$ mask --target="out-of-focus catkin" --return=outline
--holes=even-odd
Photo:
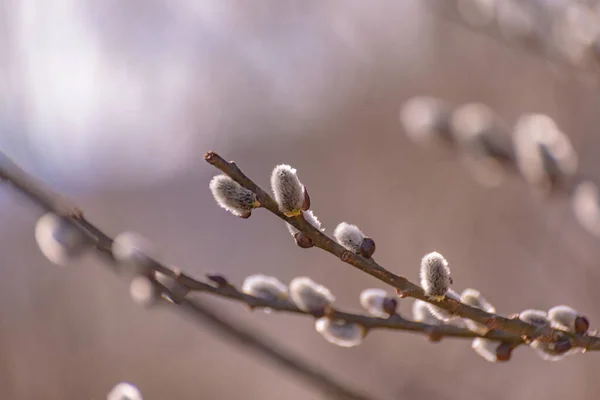
[[[277,277],[268,276],[261,274],[257,274],[246,277],[241,288],[243,293],[269,301],[274,300],[285,300],[288,296],[288,287],[276,278]]]
[[[311,279],[307,277],[296,277],[289,283],[289,296],[293,303],[301,310],[307,312],[322,312],[324,309],[335,301],[335,297],[328,288],[315,282]]]
[[[361,306],[371,315],[382,318],[386,318],[396,313],[397,301],[395,298],[389,296],[385,290],[377,288],[370,288],[362,291],[359,298]]]
[[[63,266],[66,265],[81,254],[88,247],[86,237],[75,227],[68,222],[68,220],[53,213],[49,212],[40,217],[36,223],[34,233],[36,242],[43,255],[52,263]]]
[[[461,294],[460,298],[461,302],[472,307],[478,308],[483,310],[489,313],[496,313],[495,307],[484,298],[479,291],[470,288],[464,290]],[[475,332],[483,335],[487,333],[490,329],[483,324],[474,321],[469,319],[465,319],[464,321],[467,327],[471,330]]]
[[[354,323],[350,323],[345,321],[333,320],[326,317],[321,317],[315,323],[315,330],[319,333],[330,343],[334,344],[341,347],[354,347],[361,344],[365,335],[365,330],[361,325]]]

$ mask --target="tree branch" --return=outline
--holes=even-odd
[[[460,14],[458,10],[457,1],[437,0],[428,0],[426,7],[427,11],[436,18],[447,22],[453,25],[487,38],[503,46],[530,56],[536,58],[549,61],[572,77],[592,77],[596,78],[600,73],[597,65],[593,63],[591,57],[585,64],[569,62],[560,52],[553,43],[543,43],[542,40],[551,40],[541,36],[518,43],[514,41],[509,40],[502,35],[496,23],[487,24],[485,27],[476,27],[468,24]],[[531,3],[526,6],[530,8],[529,12],[533,13],[533,9],[538,12],[543,13],[543,6],[538,5]]]
[[[87,220],[79,209],[67,200],[45,188],[42,184],[33,180],[25,173],[14,165],[7,157],[0,153],[0,177],[47,210],[70,218],[71,222],[76,226],[90,239],[94,242],[96,250],[109,261],[108,265],[114,266],[116,262],[112,254],[112,245],[113,239]],[[386,319],[345,312],[330,307],[327,311],[328,318],[359,324],[369,331],[375,329],[398,330],[429,334],[433,333],[439,337],[469,338],[484,337],[488,339],[518,344],[523,342],[522,338],[518,335],[500,331],[492,330],[486,335],[481,335],[464,328],[448,325],[432,325],[406,319],[397,314]],[[209,280],[220,283],[215,285],[195,279],[176,268],[170,268],[153,259],[149,259],[154,270],[172,278],[181,285],[192,292],[203,292],[244,303],[251,309],[258,308],[267,308],[275,311],[306,315],[315,318],[313,314],[300,310],[296,305],[289,301],[279,300],[269,300],[245,294],[221,276],[209,276]],[[186,299],[173,293],[167,293],[176,302],[183,304]],[[263,191],[249,180],[245,183],[252,185],[257,192]],[[264,190],[261,197],[270,196]],[[169,290],[163,286],[160,291],[166,292]]]
[[[547,327],[540,328],[522,321],[517,318],[506,318],[496,314],[488,313],[480,309],[472,307],[446,297],[442,300],[438,301],[427,296],[421,287],[400,276],[389,271],[372,259],[367,259],[349,251],[311,225],[301,216],[289,218],[281,213],[277,204],[272,197],[243,173],[234,162],[229,162],[214,152],[206,152],[205,160],[245,188],[255,193],[261,206],[291,225],[314,241],[315,246],[324,250],[356,268],[395,288],[401,297],[410,297],[424,301],[463,317],[495,329],[542,341],[552,341],[558,335],[568,335],[574,347],[581,347],[590,350],[600,350],[600,337],[575,334]]]
[[[271,339],[266,339],[251,331],[238,322],[228,321],[206,306],[196,301],[191,300],[170,291],[158,282],[153,282],[164,293],[173,299],[180,307],[176,307],[201,323],[206,324],[242,344],[262,357],[283,367],[333,398],[344,400],[369,400],[370,396],[365,396],[328,376],[325,372],[318,370],[275,345]],[[19,192],[46,211],[50,211],[66,218],[93,242],[97,251],[102,255],[111,269],[116,271],[117,263],[111,252],[112,239],[91,223],[86,220],[81,210],[72,203],[45,187],[22,170],[4,154],[0,152],[0,180],[11,185]],[[215,288],[192,279],[151,259],[154,270],[176,279],[181,282],[194,283],[197,290],[203,289],[209,293]]]

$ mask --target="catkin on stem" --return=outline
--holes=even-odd
[[[271,179],[271,186],[274,198],[278,205],[281,212],[288,217],[294,217],[300,215],[302,211],[306,211],[310,206],[308,194],[305,190],[304,186],[299,179],[297,175],[297,170],[288,165],[282,164],[275,167],[272,172]]]
[[[278,300],[285,300],[288,296],[288,289],[286,285],[274,277],[261,274],[257,274],[255,275],[251,275],[245,278],[241,289],[243,293],[269,301]]]
[[[345,321],[333,320],[327,317],[321,317],[315,323],[315,330],[319,333],[329,342],[341,347],[354,347],[360,345],[362,342],[366,333],[364,328],[360,325],[355,323],[350,323]]]
[[[253,209],[260,206],[255,194],[251,191],[243,187],[228,176],[224,175],[217,175],[210,180],[209,187],[213,196],[219,206],[236,216],[243,218],[249,218]]]
[[[365,236],[363,232],[355,225],[342,222],[335,228],[333,235],[335,239],[341,246],[354,253],[362,256],[369,259],[374,254],[376,247],[375,243],[373,239]]]
[[[84,235],[68,222],[68,220],[53,213],[49,212],[39,218],[35,226],[34,235],[39,248],[43,255],[51,262],[57,265],[66,265],[82,253],[88,246],[87,240]]]
[[[385,290],[377,288],[370,288],[362,291],[359,298],[361,306],[372,315],[381,318],[387,318],[396,313],[397,301],[395,298],[390,297]]]
[[[427,295],[434,299],[441,300],[449,289],[452,282],[447,260],[439,253],[435,252],[431,252],[423,257],[421,261],[420,277],[421,281],[421,285]]]
[[[296,277],[289,283],[289,296],[293,303],[302,311],[316,313],[322,313],[324,309],[335,301],[335,296],[331,293],[329,289],[322,285],[318,284],[308,277]]]

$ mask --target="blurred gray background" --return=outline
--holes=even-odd
[[[272,274],[284,281],[305,274],[331,288],[341,309],[358,310],[358,294],[366,287],[385,287],[321,251],[298,249],[281,221],[259,209],[249,221],[235,218],[215,205],[207,186],[216,171],[202,161],[204,151],[213,150],[234,161],[265,188],[273,165],[290,163],[310,190],[313,208],[329,234],[341,220],[356,224],[377,241],[377,260],[389,269],[416,281],[421,255],[437,249],[451,264],[456,288],[476,287],[505,315],[527,308],[545,308],[567,303],[588,315],[594,328],[600,317],[598,241],[577,225],[565,202],[542,202],[515,178],[494,189],[481,189],[452,154],[418,148],[406,138],[398,122],[398,109],[408,97],[423,94],[439,96],[454,102],[483,101],[511,123],[523,112],[543,112],[552,116],[574,142],[584,173],[597,179],[599,88],[574,77],[540,59],[430,15],[420,0],[385,1],[151,0],[101,1],[3,0],[0,10],[0,148],[32,174],[78,201],[89,219],[113,235],[127,229],[139,232],[154,242],[163,259],[196,275],[218,271],[238,285],[250,273]],[[215,399],[312,400],[324,397],[281,369],[173,313],[144,311],[130,301],[127,286],[91,255],[69,269],[50,266],[35,245],[32,228],[40,212],[9,189],[1,190],[0,371],[3,400],[102,399],[119,380],[137,384],[146,399]],[[338,378],[383,399],[593,399],[600,388],[597,376],[600,355],[591,353],[554,363],[541,361],[530,349],[518,348],[509,364],[489,364],[472,352],[469,341],[448,339],[432,345],[419,335],[397,332],[372,332],[362,346],[346,350],[329,344],[315,332],[311,319],[249,311],[240,305],[216,299],[206,299],[228,317],[238,319]],[[400,313],[410,314],[409,300],[401,302]]]

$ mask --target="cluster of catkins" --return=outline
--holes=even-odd
[[[319,220],[310,208],[310,198],[307,190],[298,177],[296,169],[288,165],[283,164],[275,167],[272,172],[270,181],[274,199],[278,205],[279,211],[289,218],[302,218],[319,231],[324,231]],[[227,175],[217,175],[211,180],[209,187],[217,203],[224,209],[241,218],[249,218],[252,209],[261,207],[255,193],[243,187]],[[343,222],[336,227],[333,234],[337,242],[349,251],[367,258],[373,255],[376,247],[373,239],[368,237],[355,225]],[[315,243],[291,224],[287,222],[287,228],[295,240],[297,245],[303,248],[313,247]]]
[[[241,289],[244,293],[267,300],[289,300],[302,310],[318,317],[314,328],[329,342],[344,347],[351,347],[361,344],[367,330],[358,323],[330,319],[325,311],[336,300],[330,290],[306,277],[293,278],[288,287],[276,278],[263,275],[248,276]],[[451,114],[441,107],[442,103],[435,100],[438,116],[444,116],[444,125],[439,117],[433,130],[430,118],[432,113],[426,116],[421,115],[420,121],[428,121],[429,125],[413,125],[409,134],[418,139],[436,139],[451,142],[460,141],[483,157],[493,155],[506,161],[514,159],[509,146],[496,138],[493,126],[500,123],[490,110],[480,105],[469,105],[453,115],[454,128],[450,128]],[[423,257],[420,270],[421,284],[426,294],[433,300],[440,300],[446,297],[494,314],[496,309],[475,289],[466,289],[460,295],[449,287],[453,282],[447,260],[440,253],[432,252]],[[312,211],[306,189],[299,179],[295,169],[287,165],[278,165],[273,171],[271,178],[272,191],[280,211],[289,217],[302,217],[319,231],[323,231],[320,223]],[[220,206],[237,216],[248,217],[251,209],[259,204],[254,193],[243,187],[226,175],[220,175],[213,178],[210,185],[214,197]],[[468,319],[462,319],[446,310],[424,301],[415,300],[413,307],[413,320],[431,325],[450,324],[468,329],[483,336],[489,331],[489,327]],[[333,235],[337,242],[349,251],[367,258],[372,256],[376,246],[372,239],[365,236],[357,226],[343,222],[335,228]],[[396,314],[397,300],[382,289],[366,289],[360,295],[360,303],[373,317],[388,318]],[[581,334],[587,331],[587,320],[570,307],[558,306],[550,310],[547,317],[548,324]],[[473,349],[488,361],[504,361],[510,358],[512,345],[477,337],[472,344]],[[541,344],[535,340],[530,343],[545,359],[555,360],[575,352],[561,342]],[[556,156],[557,162],[573,153],[569,143],[559,142],[566,136],[555,135],[543,129],[547,125],[538,129],[542,139],[549,135],[547,146],[556,150],[556,146],[564,145],[571,153],[562,151]],[[300,247],[306,248],[314,246],[313,241],[288,222],[288,229]],[[411,112],[419,114],[425,109],[413,104]],[[435,328],[430,331],[430,338],[435,340]],[[525,310],[522,315],[527,316],[532,310]],[[534,123],[524,119],[521,124]],[[476,139],[481,133],[486,139]]]
[[[315,328],[327,341],[345,348],[360,345],[368,331],[360,324],[332,318],[330,313],[335,297],[330,290],[307,277],[296,277],[287,286],[276,278],[263,275],[253,275],[246,278],[241,289],[243,293],[269,301],[289,301],[299,309],[316,317]],[[131,274],[130,295],[136,303],[148,307],[162,300],[174,302],[188,293],[188,289],[171,277],[156,271],[156,259],[147,240],[135,233],[125,232],[116,236],[112,243],[110,254],[120,270]],[[53,263],[64,265],[83,253],[94,244],[72,221],[48,212],[38,220],[35,229],[35,237],[41,251]],[[475,289],[466,289],[460,295],[450,288],[453,283],[448,263],[440,253],[432,252],[422,258],[420,272],[421,284],[425,293],[433,302],[448,298],[495,314],[495,308]],[[296,170],[287,165],[278,165],[273,171],[271,181],[274,198],[281,212],[289,218],[303,218],[319,232],[323,231],[320,223],[310,208],[310,200],[306,189],[297,177]],[[248,218],[253,208],[260,207],[256,195],[224,174],[211,179],[210,188],[218,204],[238,217]],[[557,306],[547,312],[536,310],[524,310],[519,316],[523,321],[542,327],[549,326],[563,331],[581,334],[586,333],[589,327],[587,319],[568,306]],[[415,300],[413,307],[413,320],[430,325],[429,338],[437,341],[435,326],[449,324],[468,329],[484,337],[489,328],[474,321],[463,319],[429,302]],[[343,222],[334,231],[335,240],[344,248],[362,257],[371,258],[375,250],[375,243],[356,226]],[[384,289],[365,289],[360,295],[360,304],[371,316],[388,319],[396,314],[397,298],[388,294]],[[582,350],[572,348],[570,338],[566,335],[551,342],[533,340],[529,343],[545,360],[556,360]],[[509,360],[512,349],[511,345],[478,337],[473,341],[472,348],[488,361]],[[307,248],[317,245],[291,224],[287,223],[288,229],[300,247]]]
[[[516,122],[512,128],[507,124],[486,105],[479,103],[471,103],[455,105],[438,98],[422,96],[412,98],[405,102],[400,113],[400,120],[408,137],[421,145],[453,147],[459,151],[460,157],[478,182],[487,186],[494,186],[499,184],[506,172],[518,172],[527,184],[538,193],[548,195],[558,191],[565,191],[571,194],[572,208],[579,223],[589,232],[600,238],[600,191],[597,185],[590,181],[580,179],[578,175],[578,157],[568,137],[549,116],[541,114],[523,114]]]
[[[141,236],[132,232],[124,232],[114,238],[111,248],[111,255],[116,262],[120,272],[126,273],[131,279],[129,288],[131,297],[136,303],[148,307],[153,305],[161,299],[173,301],[167,294],[168,293],[175,297],[183,296],[187,293],[187,289],[178,283],[174,279],[159,272],[154,269],[156,257],[152,252],[152,248],[149,242]],[[43,255],[53,263],[59,265],[67,265],[93,247],[93,242],[67,218],[48,212],[38,219],[35,228],[35,239]]]
[[[432,252],[423,257],[421,264],[421,284],[426,294],[432,299],[441,299],[445,297],[455,300],[471,307],[478,308],[491,314],[496,312],[495,308],[479,291],[470,288],[466,289],[460,294],[451,289],[452,280],[447,260],[440,253]],[[585,334],[589,328],[589,321],[570,306],[560,305],[552,308],[547,312],[539,310],[525,310],[519,313],[519,319],[539,327],[550,327],[567,332],[579,334]],[[413,304],[413,319],[432,325],[451,323],[459,326],[463,325],[470,330],[485,337],[490,330],[487,326],[468,319],[462,319],[446,310],[426,302],[416,300]],[[572,348],[571,342],[568,336],[564,335],[551,342],[543,342],[539,340],[532,340],[529,344],[543,360],[556,361],[561,359],[568,355],[582,352],[582,348]],[[479,355],[491,362],[510,360],[512,345],[478,337],[473,340],[472,347]]]
[[[504,39],[539,50],[541,56],[549,55],[557,57],[575,67],[589,67],[598,56],[597,47],[600,41],[600,5],[593,6],[581,1],[561,1],[537,2],[506,0],[455,0],[455,7],[465,23],[479,29],[497,29]]]

